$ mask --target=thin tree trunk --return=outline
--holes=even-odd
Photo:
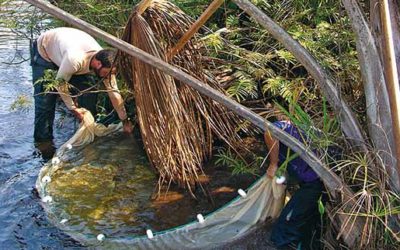
[[[383,47],[384,51],[384,70],[386,85],[388,91],[390,104],[390,110],[392,115],[392,119],[393,137],[395,142],[400,142],[400,100],[399,77],[396,60],[395,49],[395,43],[400,42],[395,40],[393,34],[394,34],[393,30],[395,21],[392,14],[393,12],[393,4],[391,0],[383,0],[380,5],[381,15],[381,20],[384,39]],[[400,145],[396,144],[394,146],[395,151],[393,154],[396,159],[400,156]],[[400,174],[400,161],[397,161],[397,173]]]
[[[396,170],[396,153],[393,135],[391,113],[388,94],[385,83],[384,70],[382,63],[383,58],[376,45],[374,37],[362,10],[356,0],[342,0],[351,22],[356,38],[358,55],[363,82],[366,101],[369,134],[374,147],[377,153],[381,158],[390,177],[391,183],[395,190],[400,190],[399,176]],[[372,18],[379,23],[379,5],[375,3],[371,2]],[[375,34],[379,35],[378,44],[383,44],[381,37],[381,25],[373,25]]]
[[[372,33],[375,39],[376,45],[378,49],[381,59],[382,64],[383,62],[383,53],[382,46],[383,48],[382,41],[383,37],[382,36],[382,29],[380,19],[379,2],[381,1],[375,0],[370,0],[370,24]],[[400,41],[400,0],[393,0],[389,2],[390,4],[390,12],[391,16],[393,33],[393,37],[394,41]],[[397,71],[400,72],[400,42],[395,42],[395,50],[397,66]]]
[[[370,0],[370,18],[369,22],[372,35],[375,39],[375,44],[378,51],[379,56],[381,64],[383,65],[383,59],[382,42],[383,44],[382,29],[380,20],[379,1],[380,0]]]

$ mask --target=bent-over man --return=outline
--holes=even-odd
[[[116,69],[113,65],[115,56],[115,51],[108,49],[102,49],[95,39],[85,32],[72,28],[62,27],[49,30],[40,35],[38,39],[32,44],[31,56],[31,60],[34,88],[35,114],[35,122],[34,137],[36,142],[50,141],[53,137],[53,125],[55,114],[56,99],[58,95],[50,93],[45,93],[46,82],[37,83],[37,81],[44,76],[45,70],[50,69],[57,70],[56,79],[62,82],[56,88],[61,98],[69,110],[80,120],[83,118],[83,108],[88,109],[95,117],[96,113],[97,94],[86,90],[95,90],[95,75],[102,78],[112,104],[124,126],[124,132],[132,133],[132,124],[128,118],[121,95],[118,89],[115,74]],[[82,92],[78,96],[76,104],[71,97],[70,88],[71,84],[73,93]]]

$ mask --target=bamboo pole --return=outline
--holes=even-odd
[[[173,58],[184,46],[193,36],[205,23],[214,13],[222,4],[225,0],[214,0],[198,19],[189,29],[182,37],[175,46],[175,47],[170,50],[167,55],[167,59],[169,60]]]
[[[312,151],[299,141],[280,129],[276,127],[269,122],[242,105],[236,102],[184,72],[160,59],[149,54],[132,45],[113,36],[86,22],[70,14],[43,0],[25,0],[25,1],[62,20],[104,41],[118,49],[152,66],[197,90],[200,93],[210,98],[231,110],[238,115],[247,120],[264,131],[268,130],[272,135],[290,148],[300,156],[322,179],[333,197],[335,197],[339,194],[349,198],[352,197],[352,193],[331,170],[330,171]]]
[[[397,66],[393,36],[392,23],[390,12],[389,4],[388,0],[383,0],[380,4],[381,21],[384,39],[383,43],[384,55],[386,85],[389,96],[390,107],[392,116],[392,122],[394,139],[395,143],[397,166],[397,170],[400,178],[400,145],[397,144],[400,140],[400,100],[399,77],[399,73],[397,70]]]

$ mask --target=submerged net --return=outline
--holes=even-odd
[[[246,195],[238,197],[220,209],[207,215],[197,221],[167,230],[146,235],[146,223],[143,208],[149,205],[153,191],[151,187],[156,184],[156,179],[152,172],[144,166],[145,159],[138,157],[132,160],[124,159],[123,155],[139,155],[134,149],[132,139],[120,133],[121,125],[111,125],[107,127],[94,123],[91,114],[87,111],[84,121],[74,136],[60,148],[55,157],[41,168],[36,185],[42,200],[42,204],[51,221],[73,238],[85,245],[102,249],[201,249],[215,247],[239,238],[246,234],[249,230],[269,217],[274,219],[278,216],[284,201],[284,186],[278,185],[272,180],[263,176],[248,190]],[[104,137],[92,142],[96,135]],[[149,218],[156,224],[158,218]]]

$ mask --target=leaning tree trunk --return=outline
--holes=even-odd
[[[356,0],[342,0],[352,24],[353,30],[357,37],[356,41],[361,73],[363,80],[366,103],[369,134],[374,147],[382,160],[389,175],[392,185],[396,190],[400,190],[399,176],[396,169],[396,153],[393,136],[391,113],[388,94],[385,83],[384,70],[382,61],[378,60],[382,54],[377,48],[374,37],[362,10]],[[373,2],[372,8],[378,8],[372,11],[374,19],[379,11],[379,6]],[[381,32],[380,26],[375,26],[375,33],[380,36]],[[382,39],[378,42],[383,45]]]

